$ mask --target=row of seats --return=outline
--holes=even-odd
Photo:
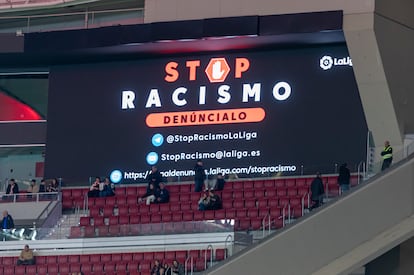
[[[300,178],[286,178],[259,180],[252,180],[227,182],[222,193],[223,199],[230,198],[253,198],[280,196],[287,196],[302,195],[309,191],[310,184],[313,179],[312,177],[306,178],[302,177]],[[146,187],[144,183],[142,186],[136,186],[120,187],[116,188],[116,197],[96,198],[89,199],[89,205],[96,205],[100,206],[109,205],[124,205],[137,204],[137,198],[145,194]],[[193,192],[193,184],[174,184],[167,187],[171,194],[170,198],[171,202],[195,201],[199,199],[199,194]],[[88,193],[88,188],[77,188],[75,189],[63,189],[62,193],[63,197],[63,209],[71,209],[78,206],[83,207],[84,197]],[[338,195],[339,189],[336,176],[323,177],[326,188],[329,190],[329,195]],[[354,174],[351,178],[351,185],[356,185],[359,179]]]
[[[14,274],[18,275],[29,274],[69,274],[75,272],[82,272],[85,274],[149,274],[155,259],[170,265],[176,258],[184,267],[187,260],[187,270],[203,271],[211,261],[223,261],[227,256],[227,249],[216,249],[214,250],[167,251],[153,252],[119,253],[111,254],[95,254],[48,256],[36,256],[36,265],[26,266],[16,266],[17,257],[0,257],[0,274]],[[191,257],[193,265],[191,267]]]

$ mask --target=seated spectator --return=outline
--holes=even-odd
[[[112,183],[111,183],[109,178],[107,176],[104,181],[103,187],[99,194],[100,197],[114,196],[115,194],[115,193],[112,187]]]
[[[204,211],[204,210],[208,210],[209,208],[210,202],[210,198],[206,192],[203,192],[200,199],[198,203],[199,210]]]
[[[95,180],[90,187],[90,190],[88,192],[88,197],[99,197],[100,193],[100,177],[96,177]]]
[[[147,189],[148,189],[150,184],[152,183],[154,186],[154,187],[156,191],[159,187],[159,183],[162,181],[162,176],[158,170],[159,169],[155,166],[152,166],[151,169],[151,171],[146,178],[146,179],[148,182],[148,184]]]
[[[30,248],[29,250],[29,245],[26,244],[21,252],[21,253],[17,261],[17,265],[34,265],[35,263],[35,259],[33,253],[33,252]]]
[[[46,192],[46,184],[45,179],[42,179],[39,186],[39,192],[41,193]]]
[[[220,197],[212,190],[210,190],[209,195],[209,205],[208,209],[211,210],[217,210],[222,209],[222,202]]]
[[[155,202],[158,203],[168,203],[169,201],[169,191],[165,188],[165,184],[162,182],[159,183],[159,187],[155,192]]]
[[[39,186],[37,184],[35,179],[32,179],[29,186],[27,190],[28,193],[39,193]]]
[[[164,274],[164,269],[162,265],[160,264],[159,260],[155,260],[151,270],[151,275],[160,275]]]
[[[6,194],[12,195],[13,194],[18,194],[19,192],[19,188],[17,184],[14,179],[10,179],[9,182],[9,183],[6,190]]]
[[[154,189],[154,185],[151,183],[150,183],[148,188],[146,194],[145,194],[137,201],[142,202],[144,200],[146,201],[146,205],[151,205],[149,204],[155,201],[155,194],[156,190]]]
[[[183,265],[181,264],[176,260],[174,260],[170,268],[171,274],[172,275],[183,275],[185,274]]]
[[[58,192],[59,190],[58,182],[57,179],[52,179],[52,180],[50,184],[47,188],[47,192]]]
[[[220,191],[224,189],[225,180],[222,173],[219,173],[217,176],[216,183],[214,189],[218,191]]]

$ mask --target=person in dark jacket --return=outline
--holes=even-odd
[[[340,186],[342,192],[348,191],[350,187],[350,171],[347,167],[347,165],[348,164],[344,163],[340,166],[339,170],[338,183]]]
[[[155,195],[156,191],[153,184],[151,182],[148,187],[146,193],[140,198],[138,200],[139,204],[140,203],[144,201],[146,202],[146,205],[150,205],[151,203],[155,201]]]
[[[313,203],[314,204],[310,207],[310,211],[311,210],[318,207],[322,204],[323,204],[323,196],[325,192],[324,189],[323,182],[321,176],[321,175],[318,171],[316,175],[316,176],[312,182],[311,185],[311,199]]]
[[[215,190],[220,191],[224,189],[225,181],[225,180],[222,173],[219,173],[217,176],[215,187]]]
[[[147,190],[148,188],[149,190],[149,185],[152,183],[156,191],[159,187],[159,184],[162,180],[162,176],[157,167],[156,166],[152,166],[151,168],[151,172],[147,175],[146,179],[148,182]]]
[[[199,161],[198,159],[194,168],[195,174],[194,181],[195,179],[195,192],[201,192],[204,185],[204,181],[206,180],[206,176],[203,165],[203,163],[199,158]]]
[[[165,188],[165,184],[162,182],[159,183],[159,187],[155,192],[155,203],[165,203],[169,202],[169,191]]]
[[[17,184],[14,179],[11,179],[10,178],[9,183],[6,190],[6,194],[10,194],[10,195],[14,194],[18,194],[19,192],[19,188]]]
[[[6,210],[4,211],[3,212],[3,218],[2,220],[1,227],[4,231],[5,230],[13,229],[14,227],[14,222],[12,216]]]
[[[107,176],[104,181],[103,189],[100,191],[99,196],[100,197],[114,196],[115,194],[115,193],[112,187],[112,184],[109,178]]]

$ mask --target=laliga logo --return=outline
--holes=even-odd
[[[332,68],[334,66],[341,66],[345,65],[352,66],[352,59],[348,56],[349,57],[339,58],[332,58],[331,56],[325,55],[320,60],[320,67],[324,70],[328,70]]]
[[[331,56],[323,56],[320,60],[320,66],[323,70],[327,70],[331,68],[332,68],[333,62],[333,60]]]

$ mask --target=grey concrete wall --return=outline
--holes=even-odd
[[[310,274],[379,234],[410,216],[413,212],[414,192],[414,159],[368,184],[360,187],[360,189],[337,202],[321,210],[310,217],[299,222],[294,226],[225,263],[208,274],[270,274],[293,275]]]
[[[211,0],[207,1],[203,0],[146,0],[144,18],[145,23],[168,21],[196,19],[220,17],[240,16],[247,15],[261,15],[282,14],[301,13],[305,12],[322,11],[343,10],[345,14],[371,12],[373,12],[375,0],[316,0],[312,1],[294,0],[287,1],[281,0]]]

